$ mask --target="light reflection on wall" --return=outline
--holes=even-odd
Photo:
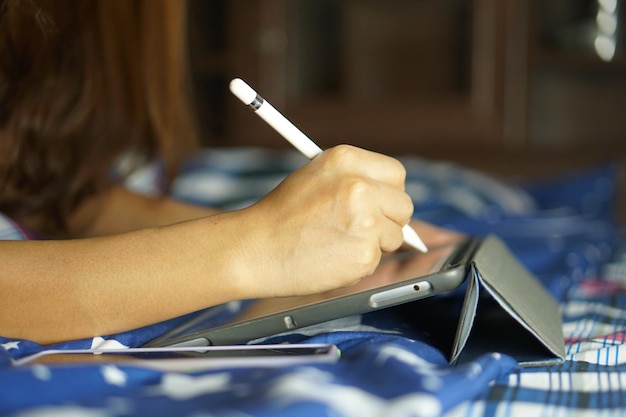
[[[616,50],[618,23],[618,0],[597,0],[598,4],[598,12],[596,17],[597,33],[594,43],[594,47],[597,54],[601,59],[608,62],[614,58]]]

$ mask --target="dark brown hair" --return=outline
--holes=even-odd
[[[195,144],[195,131],[188,96],[187,58],[184,2],[179,0],[0,0],[0,211],[17,219],[43,215],[50,222],[47,227],[63,229],[65,218],[87,197],[103,190],[112,184],[111,168],[116,159],[127,152],[138,152],[149,158],[162,157],[170,175],[174,173],[181,159]]]

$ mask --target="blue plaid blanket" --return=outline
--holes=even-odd
[[[402,159],[408,171],[407,189],[416,204],[415,217],[480,237],[491,232],[503,238],[515,254],[561,303],[568,360],[556,366],[520,369],[512,358],[498,352],[489,352],[469,363],[454,367],[449,365],[445,354],[433,346],[410,317],[394,314],[394,309],[336,320],[271,340],[277,342],[335,343],[343,354],[336,364],[303,365],[294,367],[221,369],[198,372],[166,372],[119,365],[11,367],[11,360],[49,348],[110,348],[139,346],[188,318],[182,317],[125,333],[43,347],[33,342],[0,337],[0,414],[22,416],[354,416],[517,416],[542,415],[626,415],[626,251],[613,216],[617,171],[612,165],[540,182],[511,184],[455,164],[408,157]],[[229,209],[241,208],[257,200],[307,160],[293,152],[244,148],[206,150],[188,163],[174,185],[173,195],[182,200]],[[151,166],[128,177],[127,186],[143,193],[158,193],[159,167]],[[32,239],[27,229],[0,214],[0,239]]]

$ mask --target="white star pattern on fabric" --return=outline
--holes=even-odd
[[[388,345],[381,348],[377,356],[376,361],[377,364],[382,364],[389,359],[393,358],[406,364],[407,365],[412,367],[418,372],[429,376],[430,377],[423,380],[424,388],[429,391],[433,392],[441,389],[444,383],[441,377],[447,373],[445,370],[439,369],[433,364],[407,350],[397,346]]]
[[[231,389],[231,376],[227,373],[214,374],[201,376],[192,376],[180,374],[169,373],[163,377],[160,385],[153,390],[148,394],[155,395],[165,395],[176,400],[187,400],[205,394],[209,394],[226,390]]]
[[[118,341],[114,339],[105,339],[101,337],[94,337],[92,340],[90,349],[113,349],[127,348],[129,347]]]
[[[18,350],[20,342],[18,341],[11,341],[13,342],[8,342],[1,345],[4,349],[8,351],[13,349]]]
[[[112,365],[108,365],[101,368],[101,372],[104,379],[108,384],[117,386],[121,387],[125,386],[127,381],[127,377],[126,373],[117,367]]]
[[[440,415],[442,410],[440,402],[433,396],[422,393],[412,394],[401,396],[396,399],[386,400],[354,387],[347,386],[331,383],[334,378],[333,374],[312,368],[304,368],[300,371],[288,374],[278,380],[270,392],[277,402],[284,404],[303,401],[323,402],[342,416],[366,417],[383,416],[389,417],[404,416],[434,417]]]
[[[32,371],[35,377],[40,380],[45,381],[49,380],[52,378],[52,374],[49,368],[46,366],[38,364],[36,364],[32,366]]]

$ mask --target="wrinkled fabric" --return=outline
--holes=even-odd
[[[626,318],[626,257],[613,213],[617,168],[608,166],[534,183],[507,183],[490,176],[453,164],[410,157],[401,158],[407,169],[407,190],[415,204],[415,218],[477,236],[497,234],[561,303],[568,360],[557,366],[521,369],[512,358],[497,352],[488,352],[471,362],[457,366],[448,365],[446,354],[433,345],[418,323],[425,317],[413,317],[393,309],[340,319],[265,340],[274,343],[334,343],[343,354],[336,364],[314,364],[291,367],[222,369],[189,373],[157,371],[119,365],[43,366],[12,368],[11,361],[47,348],[114,348],[139,346],[195,315],[189,315],[125,333],[44,346],[28,341],[0,337],[0,414],[30,416],[159,416],[163,415],[192,416],[443,416],[522,416],[594,410],[617,414],[625,408],[626,372],[625,322]],[[307,160],[295,153],[246,148],[207,150],[188,162],[173,187],[172,196],[185,201],[229,209],[243,208],[259,199]],[[159,193],[160,169],[157,163],[131,175],[126,186],[141,193]],[[37,235],[0,214],[0,240],[32,239]],[[234,313],[240,304],[213,307]]]

